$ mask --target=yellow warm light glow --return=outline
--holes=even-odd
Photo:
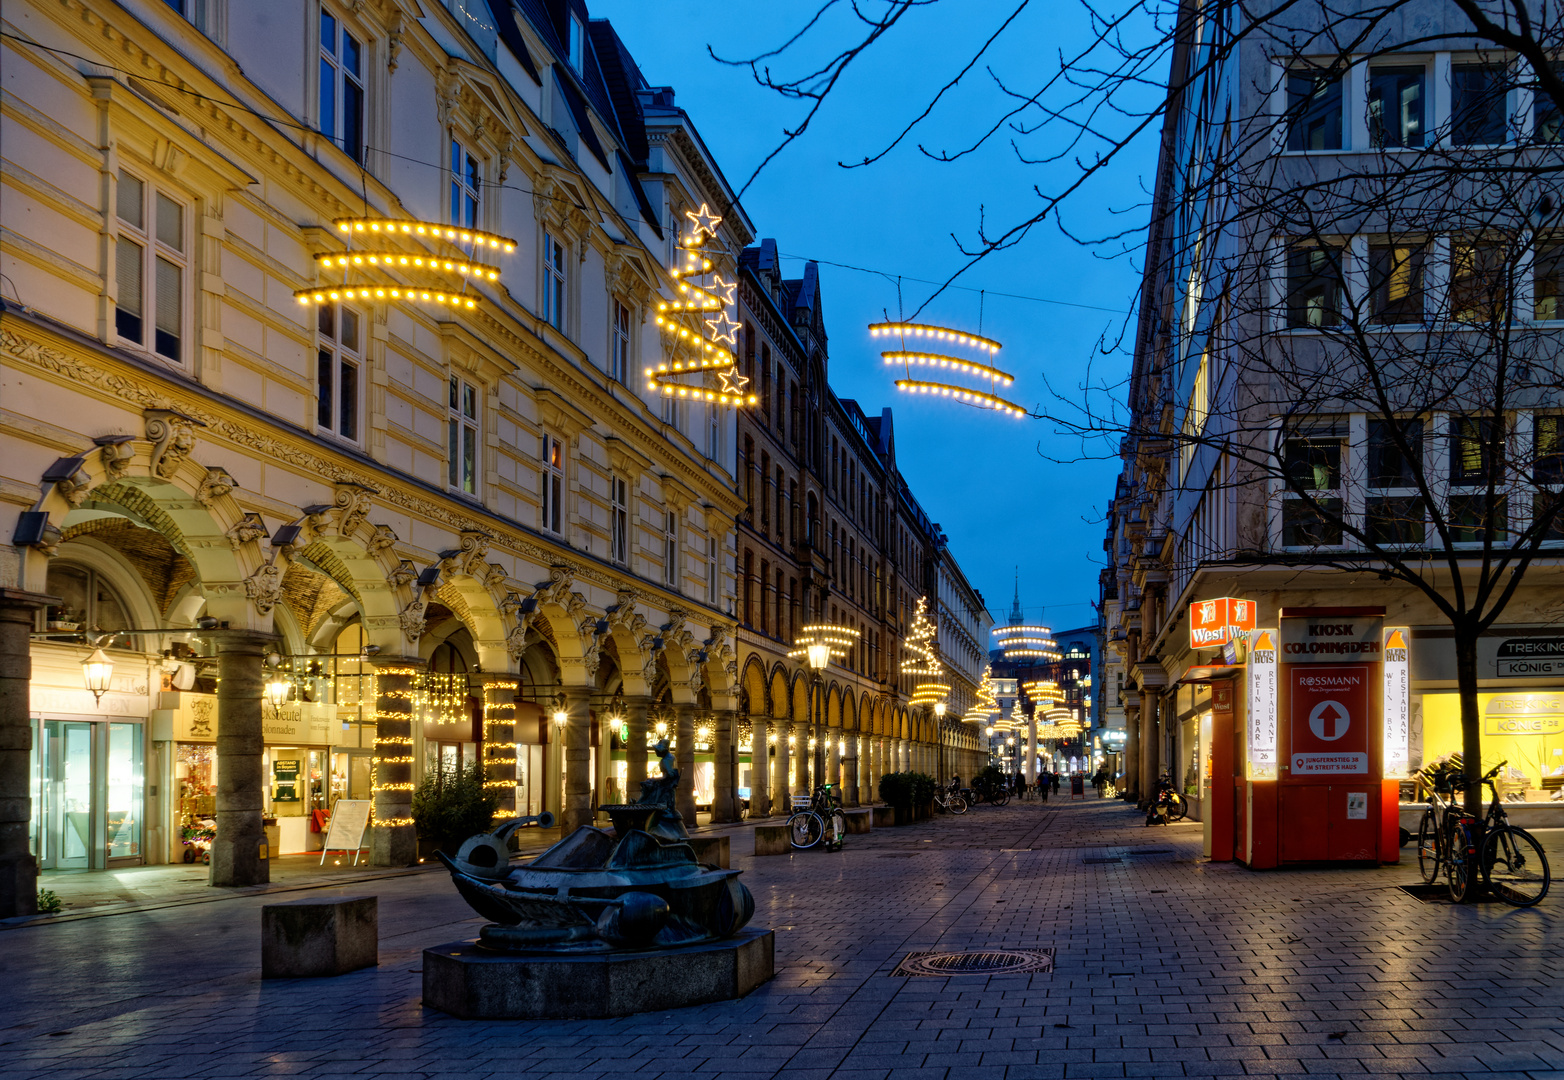
[[[988,407],[996,411],[1019,417],[1027,415],[1026,411],[1016,404],[988,393],[966,389],[957,385],[928,381],[905,379],[898,379],[895,384],[898,389],[915,393],[934,394]]]
[[[518,242],[511,238],[482,231],[433,222],[382,218],[342,218],[334,222],[339,231],[351,234],[392,235],[434,240],[485,248],[509,254],[515,251]]]
[[[857,646],[861,634],[857,628],[824,623],[802,626],[795,642],[795,648],[788,652],[788,658],[804,660],[817,670],[823,669],[832,657],[844,660],[851,649]]]
[[[349,287],[308,289],[296,292],[295,296],[301,304],[321,304],[341,300],[357,300],[364,301],[389,300],[438,304],[468,310],[476,309],[479,297],[422,289],[384,286],[353,286]]]
[[[939,354],[895,351],[881,353],[886,365],[900,364],[935,367],[988,378],[1007,386],[1012,384],[1014,380],[1012,375],[997,368],[956,357]]]
[[[496,266],[463,260],[456,260],[386,251],[363,251],[344,254],[316,255],[317,264],[326,269],[347,269],[369,267],[392,269],[411,269],[458,274],[462,276],[491,281],[499,280],[500,269]]]
[[[997,353],[1002,347],[1001,343],[995,340],[937,325],[901,322],[870,323],[869,329],[872,336],[924,337],[953,343],[957,345]]]

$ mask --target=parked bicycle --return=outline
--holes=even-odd
[[[840,850],[846,833],[846,825],[838,785],[827,782],[818,786],[811,797],[795,796],[793,812],[787,821],[792,847],[799,849],[811,849],[824,840],[827,851]]]
[[[995,805],[1006,805],[1010,797],[1008,786],[1002,779],[997,780],[990,776],[980,774],[973,782],[971,790],[974,803],[985,802]]]
[[[1431,884],[1444,872],[1452,901],[1459,903],[1467,899],[1480,875],[1482,886],[1499,899],[1514,906],[1531,906],[1543,900],[1551,884],[1551,870],[1539,842],[1526,830],[1510,824],[1494,779],[1508,763],[1502,761],[1477,781],[1488,787],[1493,797],[1483,822],[1481,849],[1477,849],[1476,819],[1466,813],[1454,796],[1465,790],[1464,767],[1458,754],[1421,770],[1429,787],[1428,806],[1420,822],[1418,838],[1419,870],[1425,882]]]
[[[1163,776],[1157,780],[1157,791],[1148,809],[1147,824],[1183,820],[1188,811],[1188,799],[1175,789],[1169,777]]]
[[[944,812],[960,815],[966,812],[968,805],[959,785],[959,779],[953,779],[948,787],[943,790],[936,790],[935,803]]]

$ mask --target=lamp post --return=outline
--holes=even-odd
[[[82,661],[83,674],[86,688],[94,694],[95,704],[101,703],[101,698],[109,688],[114,664],[102,647],[96,647],[88,658]]]
[[[814,781],[817,787],[824,772],[825,750],[825,736],[816,728],[820,722],[814,700],[816,687],[822,684],[822,673],[829,665],[832,658],[845,659],[849,650],[857,645],[860,633],[856,628],[820,623],[801,626],[799,635],[795,640],[795,648],[788,653],[789,658],[804,660],[810,672],[806,720],[806,726],[810,733],[813,752],[812,756]]]
[[[937,778],[942,785],[948,772],[946,758],[944,718],[948,707],[947,701],[934,702],[933,709],[936,719],[936,734],[939,741],[938,767],[940,776]]]

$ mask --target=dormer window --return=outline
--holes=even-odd
[[[578,73],[584,72],[584,45],[585,29],[580,17],[573,13],[569,16],[569,38],[568,42],[569,62],[573,69]]]

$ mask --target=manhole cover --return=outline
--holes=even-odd
[[[922,977],[944,977],[964,975],[994,975],[1051,972],[1053,968],[1053,949],[1043,950],[987,950],[963,952],[918,951],[909,953],[891,974],[895,976]]]
[[[1082,859],[1083,864],[1115,864],[1123,862],[1120,857],[1087,857]]]

